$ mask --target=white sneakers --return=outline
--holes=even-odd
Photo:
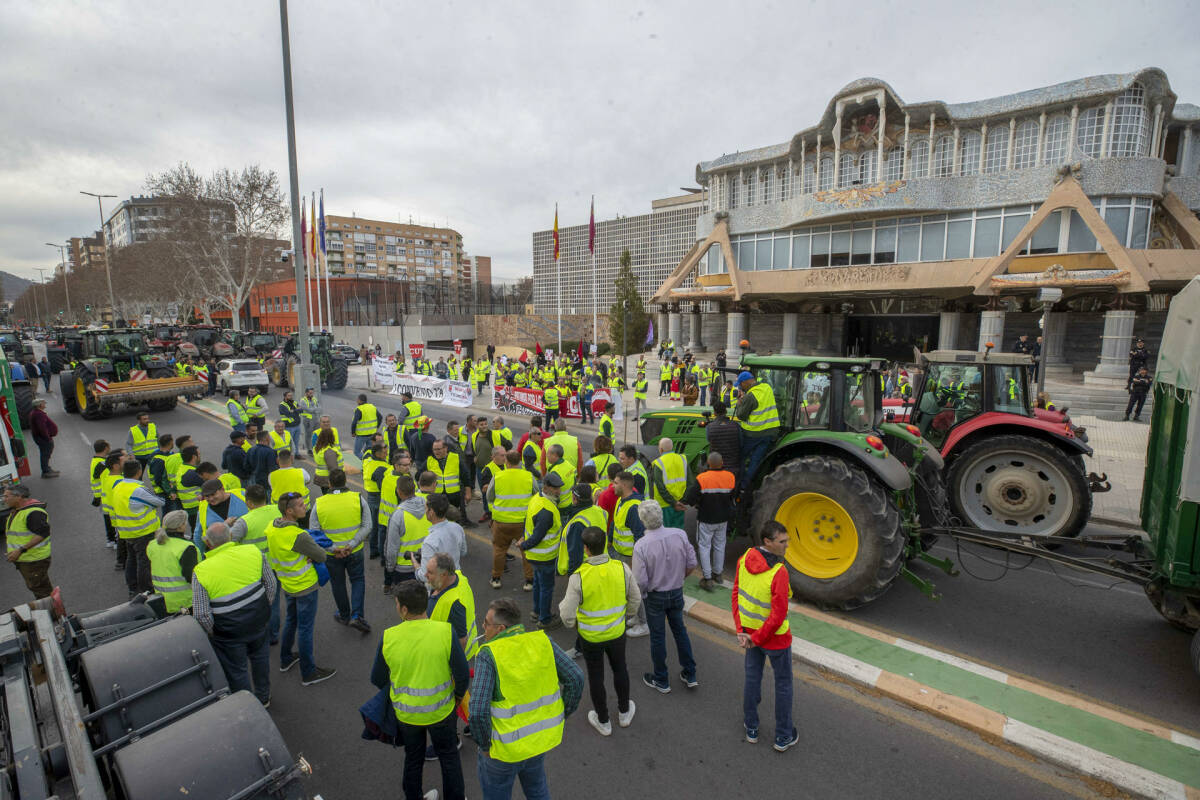
[[[634,638],[644,637],[649,635],[649,630],[647,625],[643,623],[639,624],[635,624],[627,628],[626,633],[627,637]]]
[[[629,708],[628,712],[618,713],[618,725],[623,728],[629,727],[636,712],[636,706],[632,698],[629,702]]]
[[[607,737],[612,735],[612,726],[611,719],[607,722],[601,723],[595,710],[588,711],[588,720],[592,727],[601,735]],[[625,728],[629,727],[636,712],[636,706],[632,700],[630,700],[628,712],[618,712],[618,723],[620,727]]]

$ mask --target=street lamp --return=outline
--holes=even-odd
[[[91,196],[96,198],[98,203],[100,222],[100,233],[104,240],[105,254],[105,266],[108,290],[110,297],[110,307],[112,314],[112,320],[115,324],[116,317],[115,298],[112,285],[109,246],[109,238],[104,231],[104,220],[102,204],[102,199],[109,198],[116,198],[116,195],[110,195],[100,194],[84,191],[80,191],[81,194]]]
[[[61,245],[50,243],[44,243],[48,246],[59,248],[60,255],[64,288],[68,319],[73,320],[73,313],[72,313],[67,276],[67,268],[65,260],[65,248]]]
[[[46,290],[45,277],[45,268],[35,268],[35,271],[38,271],[40,275],[40,284],[43,290],[43,303],[46,315],[45,323],[48,327],[52,321],[52,316],[49,309],[48,294]]]

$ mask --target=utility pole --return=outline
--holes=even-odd
[[[108,291],[110,298],[110,307],[112,315],[112,322],[115,323],[116,317],[115,297],[111,277],[111,253],[108,236],[104,230],[104,218],[102,204],[102,199],[109,198],[116,199],[116,195],[99,194],[80,190],[81,194],[95,197],[98,203],[100,227],[100,234],[103,238],[105,251],[105,267]]]
[[[67,268],[65,258],[65,250],[63,246],[52,243],[45,243],[49,246],[58,248],[60,252],[60,260],[62,271],[66,304],[67,308],[67,316],[68,320],[74,320],[71,306],[67,274]]]
[[[304,246],[301,230],[300,204],[290,50],[290,42],[287,7],[287,0],[280,0],[281,39],[289,166],[290,196],[292,211],[293,245],[292,254],[297,291],[298,339],[300,366],[293,377],[294,389],[299,394],[312,387],[319,399],[321,386],[319,374],[312,363],[307,320],[307,285],[301,256]]]

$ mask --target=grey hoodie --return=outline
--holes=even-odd
[[[405,534],[405,528],[404,511],[423,520],[426,512],[426,500],[422,497],[416,495],[400,503],[396,510],[391,515],[388,522],[384,553],[384,567],[388,570],[395,570],[397,561],[400,551],[400,546]]]

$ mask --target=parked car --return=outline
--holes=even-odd
[[[332,353],[336,355],[349,364],[357,364],[360,362],[359,351],[350,345],[338,344],[331,348]]]
[[[255,359],[230,359],[219,361],[217,367],[218,372],[217,383],[218,388],[224,395],[228,396],[231,389],[237,389],[243,391],[251,387],[256,387],[264,396],[268,391],[270,384],[267,373],[262,365]]]

